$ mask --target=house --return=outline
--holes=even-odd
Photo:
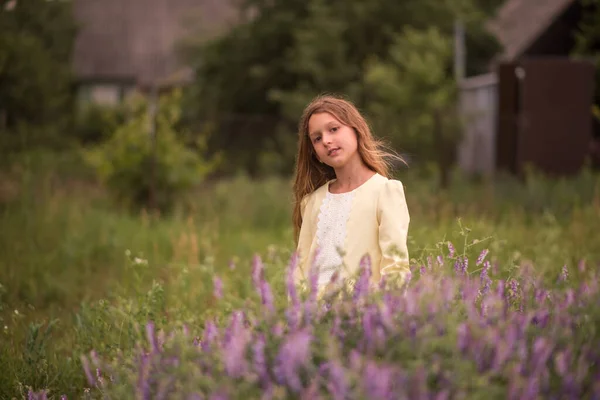
[[[217,33],[237,16],[231,2],[220,0],[74,0],[74,15],[80,27],[74,46],[73,66],[77,83],[79,101],[106,104],[116,104],[133,92],[173,87],[190,81],[193,72],[180,59],[177,45],[192,33],[199,39]]]
[[[567,174],[579,171],[588,155],[592,138],[592,109],[594,89],[594,65],[588,60],[579,60],[569,56],[575,44],[573,36],[582,15],[582,6],[579,0],[507,0],[499,9],[495,18],[488,23],[488,30],[495,35],[503,47],[503,51],[491,60],[490,73],[464,79],[460,84],[460,105],[465,124],[463,139],[458,148],[458,162],[461,169],[466,172],[487,175],[503,170],[516,174],[522,174],[529,164],[550,174]]]

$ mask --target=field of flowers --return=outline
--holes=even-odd
[[[475,183],[458,178],[450,192],[438,192],[432,179],[409,172],[402,176],[412,216],[410,238],[412,274],[408,285],[384,282],[375,290],[366,285],[370,271],[369,258],[363,259],[357,282],[324,299],[315,297],[313,278],[304,293],[290,285],[290,275],[296,265],[289,223],[289,182],[277,178],[255,182],[243,178],[216,183],[197,192],[170,216],[134,214],[112,208],[97,187],[50,176],[21,176],[13,196],[0,202],[0,366],[0,398],[60,399],[64,398],[217,399],[257,398],[262,399],[447,399],[462,398],[561,399],[600,398],[600,297],[598,274],[600,259],[600,176],[588,172],[570,180],[548,180],[532,175],[525,183],[508,179]]]

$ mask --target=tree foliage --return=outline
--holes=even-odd
[[[71,1],[21,0],[0,0],[0,132],[8,142],[26,141],[29,145],[31,140],[44,144],[56,141],[58,135],[62,133],[71,115],[72,95],[71,86],[72,82],[71,57],[76,31],[76,25],[72,13]]]
[[[289,172],[292,164],[295,125],[304,106],[315,95],[324,92],[343,93],[364,110],[376,111],[379,118],[382,106],[389,117],[399,110],[406,114],[404,107],[409,105],[412,113],[420,108],[412,102],[419,98],[420,104],[439,101],[450,93],[447,82],[452,76],[451,37],[455,19],[460,18],[467,26],[467,44],[474,47],[468,53],[468,73],[482,72],[485,62],[497,49],[497,43],[484,31],[482,23],[491,11],[474,0],[451,0],[441,3],[435,0],[408,0],[400,2],[391,0],[329,2],[322,0],[244,0],[240,6],[254,16],[224,35],[187,51],[196,68],[197,81],[189,94],[189,106],[200,111],[200,121],[214,126],[216,132],[211,147],[217,149],[226,148],[229,163],[247,167],[252,172],[258,172],[261,153],[274,150],[287,160],[276,164]],[[411,38],[402,39],[409,32],[414,33],[412,39],[423,36],[425,41],[433,31],[441,40],[433,49],[425,49],[440,64],[431,64],[413,51],[413,58],[401,62],[409,63],[399,79],[382,77],[396,67],[398,55]],[[229,120],[249,121],[270,117],[272,122],[253,130],[248,122],[246,129],[232,129]],[[384,86],[397,87],[411,81],[409,86],[401,89],[405,98],[382,101],[394,91]],[[424,92],[423,82],[435,89],[430,93]],[[393,141],[398,143],[407,138],[400,134]],[[428,95],[434,96],[438,100],[425,100]],[[497,2],[482,2],[488,7]]]

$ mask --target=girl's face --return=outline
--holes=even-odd
[[[352,128],[343,124],[331,114],[326,112],[312,114],[309,120],[308,127],[309,140],[310,140],[318,158],[322,162],[336,169],[342,168],[350,163],[356,162],[360,162],[360,156],[358,153],[358,145],[356,133]]]

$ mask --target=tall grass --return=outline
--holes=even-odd
[[[291,200],[289,180],[275,178],[253,181],[244,177],[208,183],[185,198],[171,215],[156,215],[142,211],[137,213],[117,208],[91,178],[91,174],[72,160],[59,161],[34,158],[26,162],[20,160],[2,173],[3,186],[11,189],[0,195],[0,315],[1,319],[0,362],[0,399],[24,396],[28,389],[52,388],[52,393],[79,397],[87,386],[79,356],[93,349],[108,355],[131,348],[144,333],[138,330],[149,318],[166,328],[186,326],[199,329],[207,319],[222,316],[243,305],[254,293],[250,282],[252,257],[258,253],[269,268],[265,268],[279,302],[286,298],[282,277],[293,247],[290,219]],[[508,178],[473,183],[457,175],[452,189],[444,192],[438,191],[434,180],[408,170],[397,174],[404,183],[411,216],[409,244],[413,265],[418,267],[446,251],[448,240],[471,257],[487,247],[499,279],[509,279],[525,266],[532,265],[534,274],[552,286],[565,266],[575,268],[583,259],[591,269],[600,261],[600,236],[596,232],[600,222],[600,177],[588,171],[573,179],[551,180],[531,174],[524,183]],[[217,302],[213,293],[213,277],[222,278],[228,301]]]

